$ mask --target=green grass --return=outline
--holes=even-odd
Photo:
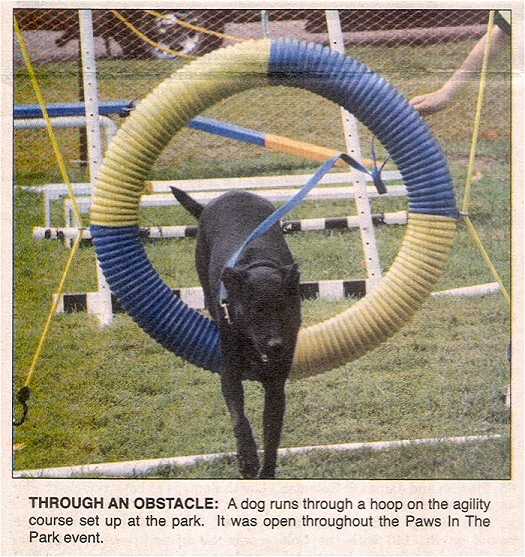
[[[109,329],[101,330],[91,315],[63,315],[56,318],[32,383],[33,392],[29,421],[16,431],[16,467],[20,469],[230,451],[234,450],[234,439],[216,375],[196,368],[165,351],[137,327],[128,316],[119,315]],[[282,447],[509,432],[509,414],[501,398],[510,379],[506,353],[510,330],[509,311],[501,295],[474,299],[431,299],[400,333],[363,358],[317,377],[287,384],[288,405]],[[415,447],[379,453],[362,452],[343,455],[316,453],[281,460],[281,478],[509,478],[509,448],[506,440],[459,447]],[[15,252],[16,385],[22,385],[69,253],[57,242],[33,242],[31,227],[42,224],[41,198],[16,187],[15,210],[16,241]],[[510,284],[510,202],[508,110],[508,78],[505,71],[491,76],[488,96],[491,112],[483,118],[477,168],[482,176],[474,187],[470,214],[507,288]],[[277,87],[234,97],[208,111],[210,115],[260,129],[343,148],[337,107],[305,93]],[[185,130],[172,141],[151,173],[157,179],[270,174],[305,173],[315,168],[299,160]],[[304,280],[364,277],[363,256],[358,232],[318,232],[288,237]],[[443,80],[445,70],[459,63],[471,45],[466,43],[445,62],[443,49],[391,49],[379,68],[407,92],[424,92]],[[448,155],[458,194],[461,200],[472,123],[473,85],[450,111],[434,116],[431,122]],[[173,63],[158,63],[152,75],[133,62],[102,62],[101,98],[140,97],[173,68]],[[22,132],[16,137],[16,176],[18,186],[61,181],[43,132]],[[147,255],[169,285],[194,286],[198,282],[193,262],[194,240],[148,242]],[[493,280],[462,225],[446,272],[436,289],[483,283]],[[66,286],[67,293],[96,290],[93,248],[81,248]],[[47,101],[74,100],[74,88],[66,78],[74,68],[48,67],[43,83]],[[170,470],[170,477],[237,477],[236,463],[227,460],[186,470]],[[404,233],[403,227],[377,228],[380,256],[385,271],[391,265]],[[352,202],[323,203],[307,202],[289,218],[355,214]],[[318,322],[348,307],[353,301],[334,303],[317,301],[304,303],[304,325]],[[143,210],[142,224],[189,224],[194,221],[180,209]],[[246,405],[260,440],[262,407],[261,386],[250,382],[246,386]],[[70,164],[78,155],[78,132],[61,130],[58,134],[76,181],[85,179],[82,170]],[[23,70],[17,74],[17,102],[32,102]],[[406,207],[403,200],[374,200],[373,211],[393,211]],[[374,66],[375,49],[361,49],[357,54]],[[54,206],[54,222],[61,223],[61,205]],[[422,68],[434,68],[429,77]]]

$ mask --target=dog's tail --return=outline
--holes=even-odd
[[[196,201],[185,192],[179,189],[174,187],[170,187],[172,193],[178,202],[191,214],[196,218],[199,219],[204,208],[201,204]]]

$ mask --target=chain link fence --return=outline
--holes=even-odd
[[[123,100],[138,101],[160,82],[189,61],[215,49],[242,40],[267,36],[273,39],[284,37],[329,44],[324,10],[188,10],[93,10],[93,17],[100,101]],[[384,76],[409,98],[438,89],[451,76],[486,30],[488,12],[483,10],[340,10],[339,15],[347,54],[362,61]],[[232,97],[209,109],[204,115],[262,132],[282,135],[336,149],[345,149],[339,109],[332,103],[301,90],[274,87],[254,90]],[[308,171],[315,163],[196,131],[185,129],[177,134],[156,164],[153,178],[195,178],[279,174]],[[78,13],[74,10],[46,9],[18,9],[15,14],[26,39],[48,104],[82,101]],[[510,125],[510,51],[507,47],[491,60],[485,108],[481,130],[480,153],[508,156]],[[471,80],[449,109],[429,117],[428,121],[452,162],[465,163],[470,143],[479,78],[479,74],[473,74]],[[16,170],[18,183],[34,183],[60,180],[44,131],[25,130],[16,132]],[[59,137],[75,180],[85,175],[83,130],[59,130]],[[17,44],[15,50],[15,84],[16,104],[35,103],[35,97]],[[369,155],[370,139],[366,130],[360,129],[364,157]],[[115,120],[118,125],[123,120],[116,115]]]

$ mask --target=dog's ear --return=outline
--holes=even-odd
[[[247,278],[247,273],[245,270],[232,268],[233,267],[226,267],[222,273],[222,280],[227,290],[237,291],[237,293],[241,289],[243,282],[245,282]]]
[[[290,294],[296,294],[299,292],[300,282],[300,274],[297,263],[292,264],[281,267],[281,271],[283,274],[283,284]]]

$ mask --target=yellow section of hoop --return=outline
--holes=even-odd
[[[114,227],[138,225],[138,213],[140,198],[146,187],[145,180],[158,156],[176,132],[183,127],[197,114],[227,97],[251,88],[268,85],[268,70],[271,40],[257,40],[244,43],[216,51],[183,67],[155,88],[138,106],[117,133],[108,150],[96,181],[96,187],[91,210],[91,224]]]
[[[305,377],[314,375],[356,359],[377,346],[400,329],[414,314],[431,292],[434,285],[444,270],[455,237],[456,221],[452,218],[411,213],[408,220],[407,231],[398,254],[392,266],[375,290],[347,310],[328,320],[301,330],[299,334],[292,373],[292,377]]]

